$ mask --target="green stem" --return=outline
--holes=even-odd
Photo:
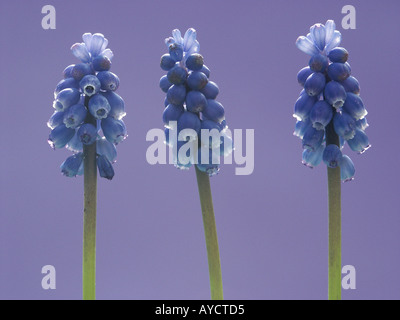
[[[83,275],[83,300],[95,300],[96,270],[96,214],[97,192],[97,177],[96,154],[96,142],[91,145],[83,147],[84,157],[84,211],[83,234],[83,263],[82,267]],[[87,122],[97,125],[95,120],[89,113]],[[85,104],[87,107],[88,99],[86,96],[85,100]]]
[[[196,166],[196,173],[201,206],[204,229],[207,251],[210,281],[211,299],[214,300],[223,300],[223,293],[222,278],[220,260],[217,232],[214,213],[210,183],[208,174],[201,172]]]
[[[328,168],[328,181],[329,215],[329,259],[328,263],[329,267],[328,300],[341,300],[341,186],[340,167],[332,168]],[[338,136],[334,130],[331,122],[327,127],[326,131],[327,145],[332,144],[340,145]]]

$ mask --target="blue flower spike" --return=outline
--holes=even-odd
[[[351,68],[348,62],[349,52],[340,45],[342,38],[340,32],[336,30],[334,21],[328,20],[325,25],[319,23],[312,26],[308,35],[299,37],[296,41],[296,46],[302,51],[310,56],[309,65],[301,69],[297,75],[297,81],[303,88],[294,106],[294,116],[297,121],[295,127],[294,135],[298,136],[302,141],[303,148],[308,151],[302,152],[303,163],[310,167],[314,167],[320,163],[319,155],[325,152],[319,148],[321,142],[322,149],[327,147],[326,136],[327,127],[331,125],[341,141],[346,142],[352,150],[358,153],[364,153],[370,146],[365,130],[368,126],[366,118],[367,112],[360,96],[360,86],[358,81],[351,73]],[[343,174],[342,182],[354,180],[354,165],[346,155],[346,160],[338,161],[338,165],[345,164],[348,172]],[[317,148],[319,152],[317,157]]]
[[[63,71],[63,79],[57,84],[54,93],[53,107],[55,111],[47,123],[51,131],[47,141],[53,149],[65,148],[73,153],[61,164],[60,169],[64,176],[69,177],[84,176],[83,235],[82,286],[83,300],[96,300],[96,225],[97,203],[97,177],[112,180],[115,174],[113,165],[116,161],[117,155],[116,145],[127,137],[126,127],[122,119],[126,115],[124,100],[115,92],[118,88],[120,83],[118,76],[110,71],[113,53],[107,46],[109,41],[100,33],[85,33],[82,37],[83,42],[74,44],[71,48],[72,53],[80,62],[69,65]]]
[[[201,133],[200,129],[204,129],[203,122],[211,122],[215,124],[214,126],[207,126],[218,128],[220,134],[223,134],[226,123],[222,128],[220,125],[225,119],[225,110],[221,103],[216,100],[219,93],[219,86],[214,82],[209,80],[210,72],[209,68],[204,64],[204,58],[199,52],[200,46],[197,40],[197,34],[195,29],[191,28],[186,31],[183,38],[181,32],[177,29],[173,30],[172,36],[165,40],[168,51],[169,52],[161,56],[160,65],[161,69],[168,73],[160,78],[160,87],[162,91],[166,93],[165,107],[162,116],[164,125],[166,129],[166,133],[170,134],[172,121],[177,121],[177,136],[185,129],[191,129],[197,132],[197,137],[198,151],[204,144],[201,140]],[[309,98],[313,102],[306,101],[302,101],[298,108],[298,115],[301,119],[307,117],[316,98]],[[201,162],[196,166],[212,176],[219,172],[219,163],[214,166],[212,170],[204,170],[204,168],[211,168],[211,166],[202,166]],[[180,169],[188,169],[188,164],[181,165],[182,161],[175,161],[175,166]],[[221,153],[227,156],[232,150],[227,149]],[[221,144],[209,146],[211,149],[216,148],[220,148]],[[166,144],[172,146],[168,137],[166,137]],[[221,154],[219,150],[217,154]]]
[[[95,157],[104,156],[109,163],[104,160],[97,161],[100,176],[110,179],[114,176],[109,168],[115,162],[116,154],[115,145],[127,137],[126,128],[122,119],[126,114],[124,100],[115,92],[118,88],[120,82],[118,76],[110,71],[113,54],[111,50],[107,48],[108,40],[100,33],[93,34],[86,33],[82,36],[83,42],[74,44],[71,48],[72,54],[81,61],[77,63],[68,65],[63,72],[64,78],[58,83],[54,92],[54,98],[53,106],[56,110],[47,123],[51,131],[48,141],[51,147],[56,149],[65,147],[76,154],[81,154],[81,158],[72,156],[64,162],[61,169],[63,174],[69,177],[76,176],[79,171],[73,163],[84,158],[82,151],[84,145],[91,145],[97,141],[98,152]],[[95,122],[99,119],[99,127]],[[106,141],[113,146],[107,145],[104,141]]]
[[[310,57],[307,66],[301,69],[297,74],[297,81],[303,89],[294,105],[294,111],[293,115],[296,119],[295,129],[293,134],[302,140],[302,162],[306,167],[314,168],[322,162],[327,166],[328,204],[328,300],[340,300],[342,291],[341,230],[341,182],[352,181],[355,175],[355,169],[353,161],[343,153],[347,147],[353,151],[360,154],[366,151],[371,146],[365,131],[368,126],[366,118],[367,111],[360,96],[360,86],[358,81],[352,74],[352,70],[348,61],[349,53],[346,49],[340,46],[342,38],[341,34],[337,29],[333,20],[328,20],[325,25],[318,23],[312,26],[307,36],[300,36],[296,41],[296,46]]]
[[[210,177],[216,175],[220,170],[220,157],[229,156],[233,149],[233,144],[227,129],[224,107],[216,99],[220,91],[218,85],[210,80],[210,69],[205,65],[203,56],[199,53],[200,47],[195,29],[189,28],[182,37],[182,33],[178,29],[172,30],[172,36],[165,39],[168,52],[161,56],[160,67],[167,73],[159,80],[159,86],[166,95],[162,117],[165,135],[165,144],[172,149],[173,163],[179,170],[189,170],[193,165],[196,175],[204,227],[209,269],[211,296],[213,300],[223,298],[222,278],[215,220],[210,185]],[[309,114],[308,106],[299,106],[299,117],[305,117]]]

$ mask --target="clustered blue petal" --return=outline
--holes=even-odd
[[[333,20],[328,20],[325,25],[318,23],[312,26],[309,33],[305,36],[300,36],[296,41],[296,46],[302,51],[310,56],[309,65],[301,69],[297,75],[297,81],[303,88],[294,106],[294,116],[297,120],[293,134],[301,139],[303,148],[302,163],[311,168],[316,166],[323,161],[327,166],[333,168],[339,166],[341,170],[341,181],[347,181],[353,180],[355,172],[354,164],[350,158],[341,152],[346,141],[350,149],[361,154],[371,147],[365,129],[369,126],[366,119],[367,111],[360,96],[360,86],[358,80],[351,75],[351,67],[347,61],[349,54],[345,48],[339,47],[341,40],[341,35],[339,31],[335,30],[336,26]],[[332,126],[335,133],[339,136],[340,146],[326,143],[326,130],[328,126]]]
[[[161,77],[159,84],[162,91],[166,93],[165,107],[162,116],[165,129],[165,143],[170,147],[175,149],[178,158],[174,160],[175,166],[180,169],[189,169],[194,163],[199,170],[205,172],[211,177],[219,172],[220,157],[228,155],[232,152],[233,148],[232,140],[226,132],[225,110],[221,103],[215,100],[220,92],[216,83],[209,80],[210,74],[209,68],[205,65],[203,56],[199,53],[200,47],[195,29],[189,28],[183,36],[178,29],[172,30],[172,36],[164,40],[169,52],[161,56],[160,68],[168,73]],[[210,134],[205,142],[200,139],[202,130]],[[170,139],[171,134],[176,131],[177,143]],[[197,152],[197,156],[192,154],[191,149]]]
[[[54,91],[54,99],[53,106],[55,111],[47,123],[48,127],[52,130],[49,136],[48,142],[52,148],[66,148],[74,153],[61,164],[61,171],[65,176],[72,177],[83,174],[83,146],[96,143],[97,163],[100,176],[111,180],[114,175],[113,163],[116,161],[117,153],[115,146],[127,137],[126,127],[122,119],[126,114],[124,100],[115,92],[119,86],[119,77],[110,71],[113,52],[107,48],[108,40],[100,33],[86,33],[82,35],[83,42],[74,44],[71,48],[73,55],[80,60],[80,63],[68,65],[63,72],[64,79],[59,82]]]

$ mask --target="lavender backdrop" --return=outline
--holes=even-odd
[[[161,117],[164,95],[158,88],[158,80],[164,74],[159,67],[159,58],[166,50],[163,41],[175,27],[185,31],[189,26],[197,29],[202,53],[221,91],[219,99],[226,108],[226,117],[231,129],[255,129],[255,172],[249,176],[234,176],[234,165],[224,165],[219,176],[211,178],[219,239],[226,299],[327,299],[327,221],[326,166],[311,170],[301,165],[301,142],[292,135],[294,123],[292,108],[300,90],[296,80],[296,72],[308,63],[308,58],[294,46],[298,35],[305,35],[312,24],[334,18],[343,36],[342,45],[348,49],[353,73],[361,82],[363,99],[369,112],[369,136],[373,147],[362,156],[351,154],[357,169],[355,181],[343,185],[343,264],[355,265],[357,272],[357,290],[343,291],[343,299],[400,299],[400,246],[398,121],[400,116],[398,100],[399,42],[397,38],[400,5],[398,1],[351,1],[357,10],[357,30],[341,29],[341,9],[348,1],[118,1],[82,1],[0,1],[1,54],[0,67],[1,112],[0,299],[81,299],[81,267],[83,178],[68,179],[60,175],[59,164],[70,154],[65,150],[52,151],[46,142],[49,132],[46,122],[51,114],[53,90],[65,66],[77,62],[68,49],[86,32],[102,32],[109,40],[109,45],[115,54],[112,70],[119,75],[121,82],[119,93],[126,101],[129,138],[119,146],[115,179],[110,182],[101,178],[98,186],[97,295],[98,299],[209,299],[208,273],[201,215],[194,170],[180,172],[172,166],[148,165],[144,155],[150,143],[145,141],[147,130],[162,126]],[[57,290],[41,289],[41,267],[47,264],[55,265],[57,273]],[[57,30],[43,30],[41,9],[44,4],[53,4],[57,11]]]

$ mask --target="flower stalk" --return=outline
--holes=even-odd
[[[83,146],[84,158],[84,198],[83,249],[82,280],[83,288],[83,300],[94,300],[96,296],[95,292],[96,284],[96,224],[97,190],[97,177],[96,154],[96,143]],[[96,121],[92,115],[88,113],[87,122],[96,125]],[[85,100],[85,106],[89,105],[88,104],[89,99],[86,95]]]
[[[198,187],[201,206],[204,229],[207,251],[210,281],[211,299],[214,300],[223,300],[223,291],[221,267],[217,233],[212,198],[209,176],[208,174],[201,171],[196,167],[196,174]]]
[[[329,215],[329,247],[328,270],[328,300],[341,300],[341,178],[340,167],[338,166],[334,168],[327,167],[328,181],[328,193]],[[333,125],[331,122],[327,127],[326,132],[327,144],[334,144],[339,146],[339,138],[333,129]]]

